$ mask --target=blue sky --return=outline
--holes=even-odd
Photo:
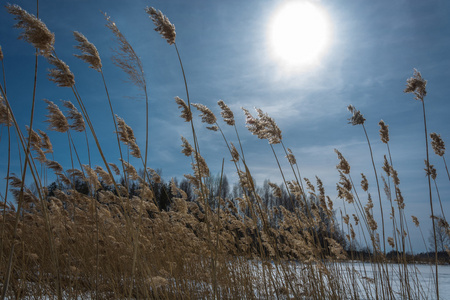
[[[90,114],[108,161],[117,162],[119,156],[101,77],[72,55],[76,52],[72,31],[82,32],[99,50],[115,110],[134,130],[139,144],[144,150],[145,132],[145,102],[137,89],[126,81],[126,76],[111,62],[113,38],[100,11],[108,13],[142,59],[148,87],[150,103],[150,120],[149,167],[162,169],[164,178],[178,177],[191,172],[189,159],[180,153],[180,134],[191,140],[190,127],[181,119],[174,97],[186,99],[183,80],[175,50],[153,30],[154,26],[144,11],[145,6],[152,6],[162,11],[176,27],[176,40],[185,68],[192,102],[207,105],[220,118],[218,100],[223,99],[234,112],[249,167],[258,184],[268,177],[275,182],[282,182],[270,145],[247,132],[241,106],[251,110],[257,106],[274,118],[283,131],[283,141],[296,155],[302,175],[313,180],[317,174],[324,182],[327,193],[332,199],[336,198],[336,184],[340,178],[334,166],[338,163],[334,149],[338,148],[351,164],[354,181],[360,182],[360,172],[365,173],[370,181],[370,192],[375,196],[376,188],[366,140],[361,127],[347,124],[347,105],[352,104],[364,114],[379,174],[386,148],[379,139],[377,125],[381,118],[389,125],[394,166],[399,172],[408,220],[410,215],[418,216],[426,239],[431,228],[427,181],[423,169],[425,156],[423,122],[421,103],[402,90],[416,67],[428,81],[426,102],[429,132],[438,132],[448,145],[450,138],[449,114],[450,42],[450,2],[441,0],[419,1],[414,0],[376,1],[354,0],[312,1],[327,13],[331,27],[331,38],[329,46],[317,64],[287,73],[271,55],[268,33],[273,15],[286,1],[237,0],[225,1],[105,1],[56,1],[40,0],[40,17],[56,37],[55,48],[58,56],[68,64],[75,75],[76,84]],[[15,22],[2,6],[0,10],[0,44],[3,50],[8,94],[18,121],[24,127],[28,123],[33,84],[34,48],[18,38],[20,30],[11,28]],[[45,129],[45,104],[41,99],[46,98],[58,104],[60,99],[76,102],[70,89],[57,87],[46,79],[47,62],[40,57],[35,128]],[[204,130],[205,125],[195,118],[201,150],[213,174],[219,172],[223,158],[230,159],[220,134]],[[438,170],[438,183],[445,211],[450,211],[450,188],[441,159],[431,152],[431,162]],[[64,134],[49,132],[55,149],[54,159],[69,169],[67,138]],[[409,223],[415,252],[424,250],[419,232]],[[86,151],[83,147],[83,135],[74,133],[83,163],[87,163]],[[31,13],[36,14],[36,1],[27,0],[15,2]],[[230,161],[224,166],[230,182],[238,180]],[[222,127],[230,141],[236,142],[232,128],[223,123]],[[5,129],[3,128],[0,153],[3,158],[6,154]],[[103,165],[95,151],[93,158],[94,164]],[[0,163],[2,172],[6,174],[5,158]],[[17,158],[12,169],[19,174]],[[275,147],[279,156],[284,157],[281,147]],[[378,199],[374,196],[375,210],[379,211]],[[335,208],[341,207],[341,200],[335,199]],[[284,161],[288,179],[292,177]]]

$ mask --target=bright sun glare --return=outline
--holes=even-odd
[[[292,1],[283,5],[275,14],[270,27],[270,43],[272,51],[276,58],[288,66],[296,66],[313,64],[317,61],[328,45],[330,32],[328,20],[324,11],[317,6],[309,2],[303,1]]]

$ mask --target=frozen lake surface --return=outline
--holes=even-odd
[[[435,265],[415,264],[416,265],[408,264],[409,272],[409,279],[413,287],[415,282],[419,282],[422,289],[421,292],[421,299],[436,299],[435,280]],[[439,265],[438,267],[439,287],[440,299],[450,299],[450,265]],[[399,274],[399,264],[388,264],[390,280],[394,291],[399,298],[400,299],[398,292],[401,284]],[[373,265],[366,263],[355,262],[353,265],[354,269],[364,276],[373,278]],[[352,263],[342,263],[342,268],[352,268]]]
[[[377,265],[357,261],[352,262],[334,263],[325,263],[327,269],[332,273],[337,275],[338,285],[345,289],[350,300],[353,292],[349,291],[357,285],[356,298],[364,300],[377,299],[375,289],[377,280],[380,294],[380,286],[379,275],[381,273],[376,271]],[[435,275],[435,266],[424,264],[408,264],[408,278],[410,289],[410,299],[419,299],[436,300]],[[390,289],[392,292],[390,297],[396,299],[408,299],[408,296],[402,295],[402,282],[405,283],[404,266],[397,264],[383,264],[383,268],[388,271]],[[450,265],[438,265],[440,300],[445,300],[450,299]],[[291,271],[298,274],[296,280],[302,281],[301,272],[305,269],[305,265],[300,263],[291,266]],[[277,276],[276,267],[273,263],[273,267],[272,271],[273,277],[278,279],[280,283],[285,282],[279,272]],[[261,267],[261,263],[255,265],[258,276],[262,276]],[[260,289],[256,289],[255,294],[262,299],[265,297]],[[379,299],[384,299],[383,295],[379,294]],[[294,297],[291,293],[287,299]],[[275,295],[271,295],[267,298],[271,299]],[[303,285],[309,285],[303,281]],[[387,286],[385,279],[384,286]],[[325,283],[328,278],[324,278]]]

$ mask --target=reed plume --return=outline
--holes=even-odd
[[[4,125],[9,127],[13,125],[12,118],[8,108],[4,99],[2,95],[0,93],[0,124]]]
[[[171,45],[175,43],[176,34],[175,27],[164,14],[160,11],[152,7],[148,7],[144,10],[150,15],[150,17],[156,27],[154,30],[160,33],[163,39],[164,38]]]
[[[131,155],[137,158],[140,158],[141,156],[140,148],[138,147],[134,133],[131,127],[126,124],[124,120],[116,115],[119,138],[119,139],[131,149]]]
[[[269,144],[276,144],[281,143],[282,137],[281,130],[276,123],[274,119],[270,117],[267,113],[264,113],[261,109],[257,108],[255,108],[258,114],[260,121],[264,127],[265,128],[262,133],[264,137],[264,138],[268,140]]]
[[[121,159],[120,159],[122,163],[123,164],[129,178],[133,180],[137,180],[141,178],[140,177],[137,172],[133,165]]]
[[[215,116],[209,108],[202,104],[195,103],[190,105],[196,108],[201,112],[200,117],[202,118],[202,122],[212,125],[214,125],[215,124],[217,120]]]
[[[74,105],[72,102],[68,101],[63,101],[63,106],[67,108],[68,110],[68,114],[67,119],[72,121],[72,124],[69,125],[70,128],[78,132],[83,132],[85,129],[85,123],[82,115]]]
[[[135,138],[133,130],[127,125],[123,119],[116,115],[117,122],[118,126],[118,132],[120,140],[121,141],[125,144],[128,145],[131,141],[135,140]]]
[[[30,140],[31,145],[35,148],[40,148],[41,142],[41,137],[32,129],[28,126],[26,124],[26,128],[28,132],[28,137]]]
[[[380,137],[382,142],[386,144],[389,142],[389,131],[388,127],[390,127],[382,120],[380,120],[379,124],[380,128],[379,133],[380,131]]]
[[[182,136],[181,138],[183,143],[182,145],[183,149],[181,152],[186,156],[191,156],[191,154],[195,151],[194,149],[187,140],[187,139]]]
[[[362,186],[363,191],[368,191],[368,187],[369,187],[368,181],[366,177],[363,173],[361,173],[362,179],[361,184],[361,188]]]
[[[141,61],[131,45],[117,27],[116,23],[111,20],[111,17],[104,13],[105,20],[107,21],[106,27],[110,29],[114,35],[118,44],[118,47],[113,49],[115,54],[112,59],[114,64],[123,70],[128,76],[130,82],[134,84],[141,89],[146,90],[146,82],[142,65]]]
[[[64,174],[61,172],[55,172],[55,173],[58,177],[57,176],[58,180],[59,180],[64,184],[68,186],[70,186],[72,183],[68,177]]]
[[[69,126],[68,122],[66,118],[57,105],[51,101],[44,99],[44,102],[47,103],[47,109],[50,113],[45,117],[49,118],[45,121],[50,124],[48,129],[63,133],[68,131],[69,130]]]
[[[28,126],[26,126],[27,131],[28,131],[31,149],[35,151],[37,155],[38,156],[34,158],[40,162],[45,164],[46,158],[44,151],[41,149],[42,141],[42,140],[38,133]]]
[[[151,176],[151,181],[155,183],[161,183],[162,181],[161,177],[155,170],[151,168],[147,168],[147,169],[151,175],[152,177]]]
[[[63,170],[63,168],[58,162],[50,160],[47,160],[46,163],[47,167],[51,169],[57,173],[59,172],[60,174]]]
[[[435,180],[437,176],[437,172],[433,165],[428,162],[430,161],[424,160],[425,164],[425,168],[424,169],[426,173],[427,176],[431,176],[432,179]]]
[[[236,148],[232,142],[230,142],[231,148],[231,152],[232,160],[230,161],[237,162],[239,161],[239,153]]]
[[[220,100],[219,99],[218,104],[222,110],[221,112],[221,116],[223,117],[224,122],[231,126],[233,126],[235,125],[235,121],[233,112],[231,110],[225,103],[223,100]]]
[[[442,157],[445,153],[445,144],[440,135],[436,133],[431,133],[430,136],[432,140],[431,144],[435,154]]]
[[[282,192],[281,188],[277,185],[271,182],[268,182],[269,185],[272,190],[273,194],[273,196],[277,198],[281,198],[282,196]]]
[[[113,181],[114,182],[112,178],[108,172],[104,170],[101,166],[96,166],[95,171],[98,175],[105,183],[109,185],[113,185]]]
[[[113,163],[109,163],[109,164],[112,168],[112,169],[116,175],[120,175],[120,170],[117,165]]]
[[[200,179],[201,178],[205,178],[210,176],[210,173],[209,168],[204,158],[197,152],[194,155],[195,164],[192,164],[192,168],[194,171],[195,177]]]
[[[101,71],[102,65],[101,60],[99,54],[95,45],[88,41],[86,37],[82,34],[74,30],[73,34],[76,40],[79,44],[74,47],[79,50],[83,53],[82,55],[78,55],[74,54],[75,57],[79,58],[84,61],[90,65],[89,67],[99,72]]]
[[[341,171],[345,174],[349,174],[350,172],[350,165],[343,155],[336,149],[334,149],[334,150],[337,155],[339,160],[339,164],[336,167],[337,169]]]
[[[50,54],[47,58],[48,62],[56,68],[49,69],[48,77],[50,81],[55,82],[58,86],[63,87],[72,87],[75,85],[75,81],[73,73],[70,70],[69,66],[64,62],[55,56]]]
[[[291,165],[295,165],[297,162],[295,157],[290,148],[287,148],[287,155],[285,156],[288,160]]]
[[[419,100],[423,102],[425,97],[427,93],[426,88],[427,81],[423,78],[420,72],[416,69],[414,69],[414,72],[413,77],[407,79],[407,84],[405,90],[404,88],[404,93],[413,93],[415,96],[414,100]]]
[[[100,183],[96,172],[88,165],[82,165],[82,166],[85,171],[88,182],[97,190],[97,187],[100,186]],[[112,183],[112,180],[111,181]]]
[[[350,105],[346,108],[353,114],[351,118],[347,119],[349,120],[349,124],[356,125],[363,125],[366,119],[363,116],[359,110],[355,110],[357,109],[352,105]]]
[[[38,131],[42,139],[41,140],[41,148],[45,150],[44,153],[53,153],[53,147],[49,137],[45,132],[39,129],[38,130]]]
[[[141,152],[139,147],[136,142],[131,142],[129,145],[131,151],[130,153],[133,157],[137,158],[141,158]]]
[[[440,135],[436,133],[431,133],[430,136],[432,140],[431,144],[434,151],[438,156],[442,157],[444,164],[449,180],[450,180],[450,175],[446,161],[444,156],[445,152],[445,144]]]
[[[390,167],[390,171],[389,171],[393,179],[394,184],[398,186],[400,184],[400,180],[398,176],[398,172],[391,166]]]
[[[9,182],[10,180],[9,184],[10,186],[16,188],[20,188],[22,185],[22,180],[14,173],[13,173],[7,178],[6,178]]]
[[[186,122],[190,122],[192,119],[192,113],[189,107],[185,102],[184,100],[177,96],[176,98],[175,96],[175,100],[178,105],[178,108],[182,109],[180,117],[181,116],[185,121]]]
[[[24,40],[29,43],[30,43],[38,50],[40,54],[46,57],[50,56],[54,48],[55,37],[54,36],[43,22],[33,15],[28,13],[28,12],[17,5],[8,4],[6,8],[9,13],[15,16],[14,18],[19,22],[13,26],[23,30],[19,38]]]
[[[417,217],[415,216],[411,216],[414,224],[417,228],[419,226],[420,224],[420,223]]]
[[[145,109],[146,117],[145,130],[146,134],[145,145],[145,151],[143,159],[143,170],[147,169],[148,148],[149,140],[149,102],[147,90],[147,86],[141,61],[131,45],[117,27],[116,23],[111,20],[111,17],[104,13],[105,20],[107,21],[106,27],[110,29],[115,37],[119,47],[112,49],[115,53],[112,59],[114,64],[120,68],[127,74],[130,81],[144,92],[146,108]],[[128,144],[132,151],[131,154],[137,158],[141,158],[141,153],[135,139],[130,139]],[[128,166],[122,158],[122,153],[120,153],[120,160],[123,166],[124,172],[127,172]],[[134,276],[136,261],[136,252],[133,254],[132,272]],[[132,244],[137,252],[136,242]],[[110,102],[111,113],[113,114],[111,103]],[[118,141],[119,147],[120,151],[120,143]],[[121,131],[117,127],[116,130]],[[132,287],[131,286],[130,292],[131,294]],[[110,103],[109,96],[108,99]],[[146,176],[144,176],[145,181]]]
[[[387,239],[388,243],[392,248],[396,248],[394,241],[395,240],[391,237],[388,237]]]
[[[259,108],[255,108],[258,114],[258,118],[253,117],[247,109],[242,108],[246,117],[246,121],[247,127],[250,132],[255,135],[260,139],[267,139],[270,145],[277,144],[281,142],[282,138],[281,131],[274,120],[267,114],[260,109]]]

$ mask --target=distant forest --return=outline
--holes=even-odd
[[[213,211],[222,206],[235,207],[235,214],[246,215],[250,217],[250,212],[244,208],[238,209],[240,200],[243,194],[242,186],[237,182],[233,184],[229,183],[227,176],[219,174],[209,176],[206,180],[206,186],[208,190],[208,203]],[[162,178],[162,169],[151,170],[152,176],[151,184],[154,194],[155,203],[161,211],[169,211],[174,204],[175,196],[172,192],[171,184],[184,191],[188,202],[196,203],[198,198],[194,191],[193,183],[187,178],[173,178],[171,182],[165,182]],[[356,260],[370,260],[373,254],[372,250],[367,247],[361,247],[355,242],[350,245],[343,229],[339,227],[340,222],[336,222],[336,211],[331,217],[320,210],[321,228],[317,228],[317,236],[322,242],[324,237],[331,235],[340,243],[347,252],[349,256]],[[264,206],[270,216],[271,225],[276,227],[281,217],[281,207],[292,212],[298,206],[289,195],[284,185],[278,185],[281,195],[275,196],[273,190],[273,184],[267,178],[261,186],[256,186],[256,191],[261,198]],[[407,254],[407,262],[433,263],[434,257],[434,251],[413,254]],[[119,181],[121,186],[129,186],[127,197],[132,198],[140,195],[140,186],[137,180],[126,180],[122,176]],[[89,182],[78,176],[74,178],[74,186],[77,192],[87,195],[94,195],[97,191],[90,190]],[[54,196],[54,190],[69,192],[71,188],[59,181],[54,181],[48,187],[48,197]],[[449,241],[442,241],[438,255],[440,264],[450,264],[450,258],[445,249]],[[387,253],[386,258],[392,262],[399,262],[402,253],[393,250]],[[306,203],[320,207],[319,201],[314,193],[310,193]],[[105,190],[116,194],[115,188],[100,181],[102,187],[98,190]],[[304,214],[308,212],[308,207],[302,207]],[[143,173],[142,169],[139,173]]]

